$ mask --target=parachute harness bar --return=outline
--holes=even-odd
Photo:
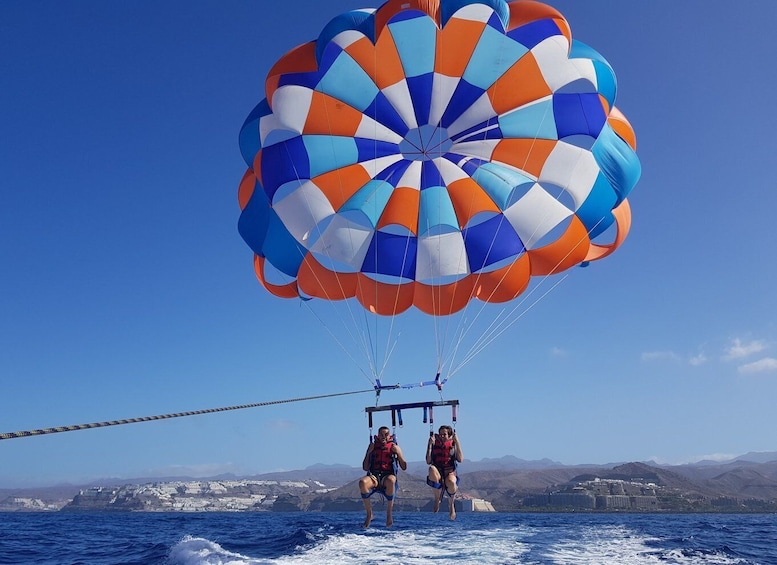
[[[249,404],[168,414],[135,418],[65,426],[7,433],[0,433],[0,440],[28,437],[49,434],[119,425],[167,419],[244,409],[327,398],[373,392],[372,388],[365,390],[335,393],[313,396],[271,401]]]
[[[457,417],[457,408],[459,404],[458,400],[443,400],[439,401],[433,401],[397,404],[369,407],[364,408],[368,416],[368,423],[370,435],[370,442],[373,438],[373,413],[378,412],[390,411],[392,423],[392,434],[395,435],[395,429],[398,421],[401,428],[403,426],[402,415],[402,410],[421,408],[423,409],[423,423],[427,423],[427,416],[431,427],[434,423],[433,410],[435,406],[452,406],[452,427],[455,428]],[[432,427],[431,433],[432,437],[434,433]]]

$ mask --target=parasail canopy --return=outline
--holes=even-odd
[[[496,303],[512,300],[526,289],[532,276],[552,274],[605,257],[622,244],[632,222],[627,197],[641,175],[633,128],[615,105],[617,85],[613,69],[597,51],[573,39],[569,24],[557,10],[538,2],[519,0],[390,0],[378,8],[350,11],[327,23],[317,39],[289,51],[269,70],[263,99],[249,115],[240,132],[240,148],[248,168],[239,186],[240,234],[254,252],[256,273],[263,286],[277,297],[334,300],[355,299],[370,312],[389,316],[414,308],[440,317],[460,311],[473,300]]]

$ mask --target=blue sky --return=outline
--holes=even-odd
[[[238,128],[262,95],[265,74],[282,53],[315,37],[330,18],[349,9],[378,6],[379,2],[342,0],[265,3],[256,1],[118,2],[0,2],[0,432],[190,411],[371,388],[368,380],[318,317],[330,314],[269,296],[254,279],[251,252],[237,234],[237,185],[245,169],[237,145]],[[514,325],[450,379],[443,397],[460,400],[458,428],[467,459],[499,457],[548,458],[567,464],[656,459],[667,464],[776,449],[777,343],[773,211],[777,202],[774,181],[775,73],[768,61],[774,45],[769,27],[758,23],[777,20],[777,3],[760,0],[732,12],[730,3],[703,0],[634,2],[549,1],[569,19],[574,37],[598,49],[614,67],[619,81],[618,104],[636,130],[643,177],[631,196],[634,226],[625,244],[612,257],[549,282],[513,313]],[[364,407],[375,403],[374,395],[364,394],[170,420],[0,441],[0,487],[175,474],[257,473],[325,463],[360,464],[368,435]],[[420,315],[405,318],[388,370],[388,382],[426,380],[434,376],[433,330]],[[418,412],[405,414],[400,439],[409,459],[422,460],[427,428]],[[440,399],[427,388],[383,393],[381,404]]]

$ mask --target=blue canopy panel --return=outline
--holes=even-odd
[[[403,159],[394,163],[393,163],[378,173],[374,178],[377,180],[384,180],[395,188],[413,161]]]
[[[364,110],[364,114],[391,130],[404,137],[410,129],[403,119],[399,114],[392,103],[388,100],[383,92],[378,92],[375,98],[369,106]]]
[[[310,165],[306,148],[302,136],[297,136],[288,140],[264,148],[261,156],[263,188],[271,203],[278,188],[289,181],[310,178]]]
[[[319,71],[313,71],[311,72],[307,72],[285,73],[279,76],[278,88],[289,85],[296,86],[301,86],[309,89],[314,90],[321,79],[322,73]]]
[[[586,228],[591,239],[593,239],[607,230],[614,220],[611,210],[617,205],[617,195],[613,188],[605,176],[600,172],[588,196],[576,211],[576,214]]]
[[[260,184],[254,177],[254,189],[252,195],[247,204],[241,213],[238,222],[238,230],[241,236],[255,254],[264,258],[265,254],[263,249],[269,225],[271,210],[269,201]]]
[[[411,78],[433,73],[435,60],[437,33],[438,29],[436,24],[425,12],[414,10],[405,10],[395,15],[389,23],[388,28],[391,34],[404,70],[405,77]]]
[[[427,73],[427,74],[406,78],[408,90],[413,101],[413,108],[417,124],[428,124],[431,109],[434,77],[434,73]]]
[[[474,273],[481,271],[489,266],[520,254],[525,251],[523,243],[508,221],[500,213],[483,222],[464,229],[463,234],[470,270]]]
[[[354,138],[357,151],[356,162],[361,163],[383,157],[394,156],[399,153],[399,145],[395,143],[365,138]]]
[[[239,146],[242,156],[248,167],[253,168],[254,157],[262,147],[260,135],[260,122],[263,117],[273,114],[266,99],[263,99],[251,112],[245,121],[239,133]]]
[[[617,80],[613,69],[603,56],[597,51],[586,44],[573,39],[569,56],[570,59],[585,59],[591,61],[595,71],[597,84],[595,86],[599,93],[607,100],[610,107],[615,104],[617,88]]]
[[[597,93],[554,93],[553,98],[553,110],[558,137],[560,140],[567,136],[586,135],[596,139],[604,126],[607,118]]]
[[[500,210],[505,210],[515,201],[517,197],[521,196],[535,184],[534,180],[513,169],[494,163],[485,162],[471,173],[471,177],[488,195]]]
[[[433,161],[423,161],[421,171],[420,198],[418,220],[418,229],[419,235],[458,231],[458,221],[455,210],[446,186],[444,186],[442,175]]]
[[[508,31],[507,36],[530,50],[547,38],[558,35],[563,35],[557,24],[551,19],[542,19],[520,26],[515,29]]]
[[[485,28],[474,49],[462,78],[471,84],[485,91],[489,88],[519,60],[528,52],[527,48],[504,34],[503,28],[496,29],[490,25]]]
[[[462,78],[458,83],[454,92],[440,120],[440,126],[447,128],[452,124],[468,109],[484,94],[485,90],[475,86]]]
[[[269,221],[267,234],[263,248],[265,257],[273,264],[276,269],[295,278],[306,252],[305,248],[296,241],[292,235],[286,228],[275,212],[271,211]]]
[[[376,231],[371,241],[361,269],[361,272],[401,278],[414,281],[417,250],[417,237],[406,236]]]
[[[320,66],[323,58],[325,49],[334,38],[341,33],[352,30],[358,31],[364,35],[374,43],[375,41],[375,26],[374,17],[375,9],[368,8],[350,11],[339,15],[332,19],[323,29],[319,35],[316,45],[316,58]]]
[[[440,9],[441,11],[441,24],[444,27],[452,16],[460,9],[473,4],[481,4],[489,7],[494,10],[494,14],[488,24],[496,27],[497,23],[504,29],[508,26],[510,17],[510,10],[508,4],[505,0],[448,0],[441,3]]]
[[[338,212],[358,211],[362,213],[374,230],[389,200],[394,189],[394,186],[382,180],[371,180],[361,188],[342,206]]]
[[[555,140],[559,138],[553,116],[554,110],[554,100],[542,100],[501,115],[498,119],[499,127],[505,138],[524,139],[540,139]]]
[[[450,155],[456,155],[456,156],[466,160],[459,165],[464,172],[471,177],[475,178],[474,177],[480,167],[490,162],[488,161],[477,158],[467,158],[467,156],[456,154],[451,153]]]
[[[602,130],[592,149],[594,157],[616,194],[618,199],[618,204],[626,198],[638,181],[641,175],[641,164],[635,152],[628,143],[624,140],[607,124]]]
[[[320,72],[322,77],[314,89],[346,103],[359,111],[363,112],[372,105],[379,91],[377,86],[365,71],[350,55],[335,44],[331,44],[325,49]]]
[[[308,172],[309,176],[300,178],[310,178],[344,167],[360,162],[360,152],[357,139],[349,137],[321,135],[303,135],[302,139],[308,156],[309,168]]]

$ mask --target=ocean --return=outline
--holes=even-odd
[[[0,563],[31,565],[245,565],[307,563],[326,564],[461,564],[465,563],[597,565],[665,564],[777,564],[777,514],[732,514],[460,513],[456,521],[450,522],[445,514],[395,512],[393,528],[385,529],[379,504],[373,525],[366,530],[361,527],[362,513],[0,513]]]

